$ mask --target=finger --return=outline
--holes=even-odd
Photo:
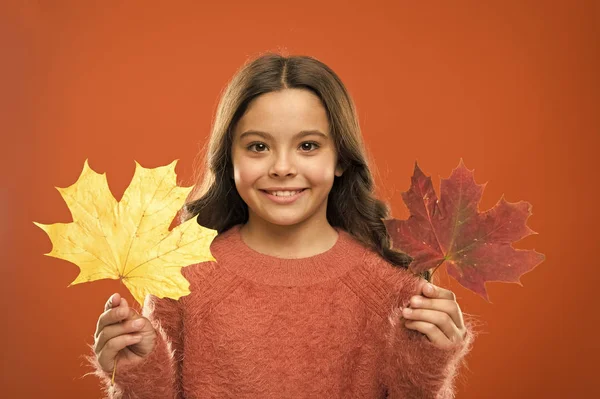
[[[455,294],[451,291],[441,287],[434,285],[430,283],[426,283],[421,286],[420,293],[427,297],[432,298],[445,299],[456,300]]]
[[[98,355],[98,359],[101,364],[110,364],[112,369],[114,366],[114,360],[118,352],[128,346],[138,343],[143,337],[139,334],[126,334],[124,335],[120,335],[109,340],[104,346]]]
[[[117,306],[118,306],[121,298],[119,294],[117,293],[115,293],[110,296],[105,304],[104,309],[105,311]]]
[[[464,322],[460,308],[456,301],[448,299],[432,299],[419,295],[417,295],[410,298],[410,305],[412,309],[428,309],[440,311],[449,314],[456,325],[459,329],[464,327]]]
[[[414,330],[418,331],[426,335],[429,340],[430,341],[437,346],[442,347],[448,347],[452,344],[445,334],[435,325],[431,323],[423,321],[410,320],[405,322],[405,327]]]
[[[128,308],[129,307],[126,299],[127,298],[121,297],[119,305],[119,307],[126,308]]]
[[[100,332],[95,342],[94,350],[97,354],[101,352],[106,344],[112,339],[121,335],[135,333],[139,333],[148,329],[144,328],[148,324],[145,318],[139,318],[134,320],[128,320],[122,323],[113,324],[105,327]]]
[[[117,307],[106,311],[99,317],[95,334],[96,340],[100,333],[106,326],[118,323],[130,317],[131,308],[124,306],[120,306],[124,303],[122,303]]]
[[[123,297],[121,300],[121,303],[125,304],[123,306],[127,307],[133,311],[132,315],[137,315],[139,316],[140,314],[136,309],[129,305],[126,299],[126,298]]]
[[[454,342],[459,338],[460,334],[459,330],[449,314],[435,310],[425,309],[416,309],[404,308],[402,314],[404,318],[410,320],[427,322],[436,326],[447,337],[449,341]]]

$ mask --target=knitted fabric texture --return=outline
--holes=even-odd
[[[475,334],[469,317],[464,317],[468,331],[463,343],[445,349],[434,346],[423,333],[404,327],[401,310],[417,292],[421,278],[404,269],[393,266],[342,229],[336,228],[339,235],[335,245],[325,252],[307,258],[285,259],[259,253],[248,247],[242,239],[239,224],[217,236],[210,247],[216,262],[205,262],[183,268],[182,273],[190,283],[191,294],[177,300],[147,296],[142,314],[151,320],[158,334],[154,349],[140,364],[117,367],[115,385],[111,386],[112,373],[101,370],[93,353],[86,358],[100,380],[106,397],[151,399],[186,398],[425,398],[447,399],[454,397],[454,382],[466,354],[471,348]]]

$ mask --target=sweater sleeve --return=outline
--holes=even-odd
[[[404,271],[396,276],[394,283],[396,290],[395,295],[391,299],[386,326],[383,374],[383,382],[387,389],[389,399],[450,399],[455,397],[454,381],[461,366],[464,362],[465,356],[471,349],[475,335],[474,328],[474,319],[463,312],[463,319],[467,332],[463,342],[449,348],[439,348],[432,343],[424,333],[404,327],[405,320],[402,316],[402,309],[409,304],[410,298],[417,294],[422,278]]]
[[[112,372],[105,372],[98,363],[92,345],[89,345],[92,350],[92,355],[85,357],[94,370],[91,374],[95,374],[100,380],[106,398],[113,399],[122,399],[137,398],[152,399],[183,398],[181,383],[181,363],[183,347],[182,311],[180,302],[183,297],[178,301],[168,298],[159,298],[153,295],[147,295],[142,311],[142,315],[150,320],[157,333],[154,349],[139,364],[123,366],[117,361],[114,387],[112,383]]]

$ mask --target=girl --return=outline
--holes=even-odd
[[[373,179],[368,167],[355,108],[343,83],[329,67],[311,57],[267,54],[245,65],[230,82],[219,103],[206,158],[206,176],[182,214],[183,221],[198,215],[199,224],[219,231],[210,249],[217,262],[206,262],[182,268],[192,293],[177,300],[148,296],[140,316],[117,294],[112,295],[98,321],[91,361],[110,398],[453,398],[453,381],[461,361],[470,348],[474,336],[451,291],[427,283],[431,275],[415,276],[407,268],[411,258],[390,248],[390,240],[382,220],[388,216],[387,207],[373,196]],[[118,370],[111,381],[118,353]]]

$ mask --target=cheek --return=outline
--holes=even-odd
[[[255,162],[244,162],[244,159],[234,163],[234,179],[237,187],[243,187],[251,185],[263,174],[262,168]]]
[[[303,169],[304,175],[314,184],[328,184],[332,182],[334,178],[335,166],[330,163],[332,162],[316,162],[314,163],[308,163]]]

